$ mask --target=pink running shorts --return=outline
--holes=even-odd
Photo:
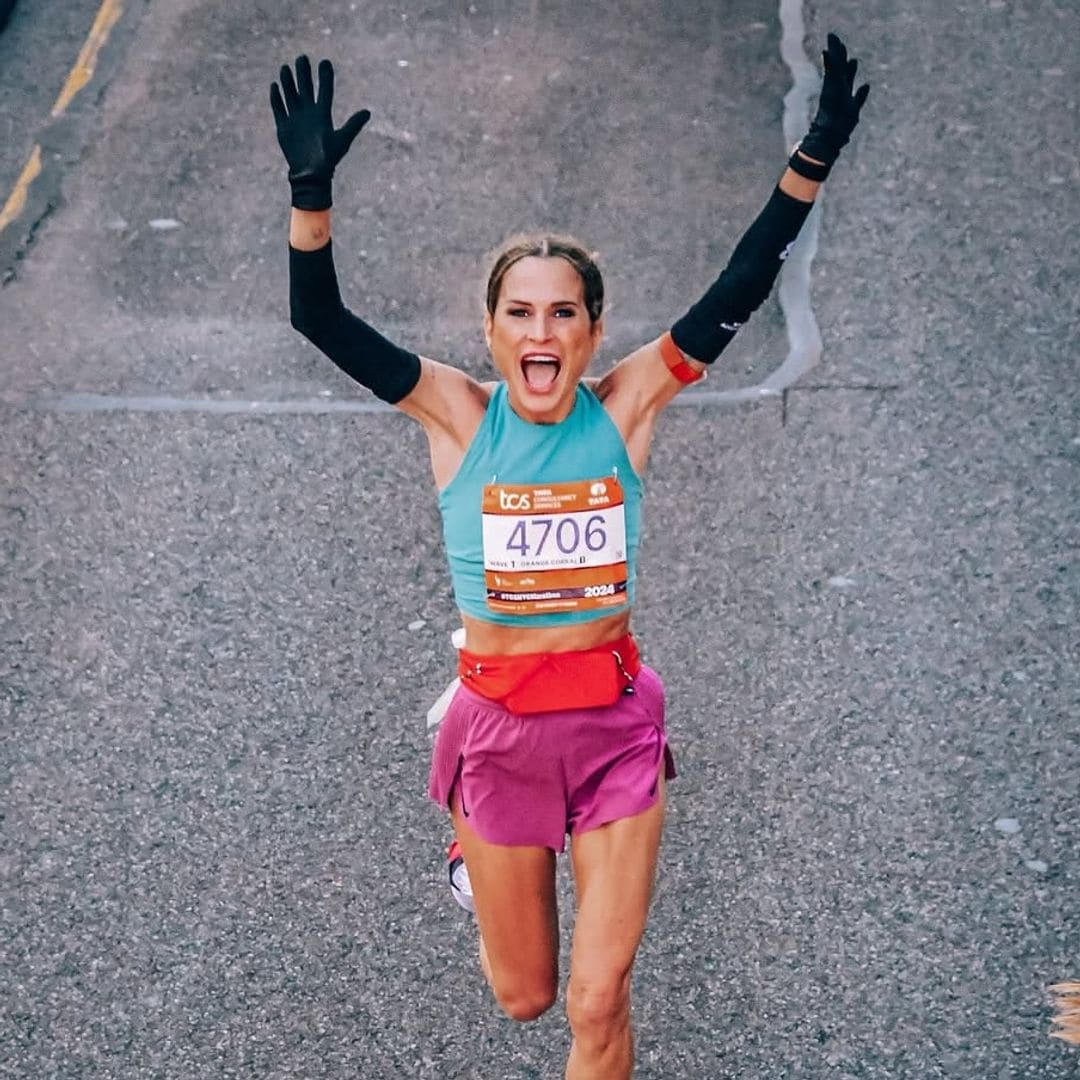
[[[659,769],[663,763],[667,780],[675,776],[674,762],[666,739],[663,683],[655,671],[644,665],[634,680],[634,690],[609,706],[519,715],[463,686],[456,691],[436,737],[429,781],[429,796],[446,809],[456,786],[465,818],[481,837],[491,843],[518,846],[546,846],[559,853],[565,849],[565,834],[585,831],[646,810],[656,802]]]

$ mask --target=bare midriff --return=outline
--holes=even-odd
[[[588,650],[623,637],[629,630],[631,612],[627,611],[603,617],[586,623],[563,626],[529,627],[495,624],[464,615],[461,620],[466,631],[467,647],[470,652],[485,655],[516,655],[541,652],[566,652]]]

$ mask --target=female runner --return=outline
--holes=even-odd
[[[451,853],[461,887],[470,892],[479,925],[482,968],[504,1012],[521,1021],[535,1019],[557,1000],[558,939],[554,862],[569,832],[577,901],[566,1009],[573,1038],[565,1075],[572,1080],[630,1077],[634,1060],[629,1006],[631,971],[649,908],[664,811],[664,787],[675,771],[665,737],[663,687],[656,673],[642,664],[629,627],[634,591],[644,469],[657,416],[683,387],[698,380],[766,296],[831,166],[856,125],[869,87],[853,92],[856,65],[837,36],[829,34],[819,109],[766,205],[737,245],[727,267],[702,297],[665,333],[624,358],[599,380],[583,377],[601,339],[603,287],[599,270],[583,246],[559,235],[518,238],[497,258],[488,282],[484,331],[499,381],[482,383],[455,368],[407,351],[384,338],[342,305],[332,258],[330,219],[332,173],[371,114],[361,110],[337,130],[332,123],[333,67],[322,60],[317,97],[308,58],[282,68],[270,100],[291,183],[290,298],[292,324],[349,375],[419,422],[427,433],[453,584],[467,638],[458,658],[461,681],[436,738],[429,793],[450,811],[457,839]]]

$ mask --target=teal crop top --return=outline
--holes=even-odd
[[[540,627],[582,623],[627,610],[634,600],[643,485],[632,466],[619,431],[592,390],[580,383],[571,413],[558,424],[534,424],[521,419],[511,408],[505,383],[500,383],[492,394],[484,418],[454,478],[440,491],[438,499],[456,603],[463,614],[497,624]]]

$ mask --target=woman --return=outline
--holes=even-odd
[[[271,89],[271,103],[292,189],[290,232],[290,298],[293,325],[351,376],[419,422],[427,434],[455,592],[467,636],[458,660],[461,684],[438,731],[429,793],[450,811],[457,840],[451,851],[457,882],[471,895],[479,925],[481,964],[500,1006],[516,1020],[535,1019],[556,1001],[558,940],[554,861],[569,832],[578,903],[566,1004],[573,1040],[565,1075],[570,1078],[630,1076],[633,1058],[630,1012],[630,971],[646,922],[663,820],[665,782],[675,774],[664,731],[663,687],[656,673],[642,665],[629,626],[634,593],[643,471],[658,414],[684,386],[699,379],[767,294],[823,180],[854,128],[869,88],[852,93],[856,64],[836,36],[829,35],[819,111],[763,211],[737,245],[728,266],[700,300],[663,335],[624,358],[599,380],[583,378],[602,337],[603,280],[587,250],[567,237],[530,237],[513,242],[498,257],[489,279],[483,328],[500,381],[487,383],[389,342],[342,305],[330,245],[331,179],[335,168],[370,115],[365,109],[335,131],[331,118],[333,67],[321,62],[317,98],[308,59],[301,56]]]

